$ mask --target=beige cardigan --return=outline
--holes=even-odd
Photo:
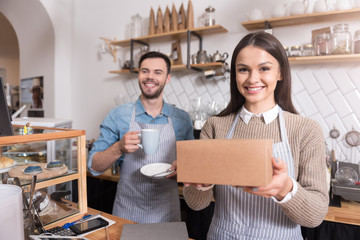
[[[323,133],[318,123],[313,120],[294,114],[288,112],[284,112],[285,124],[295,166],[295,179],[297,182],[298,189],[295,195],[288,201],[284,203],[279,203],[284,212],[291,220],[300,225],[308,227],[316,227],[322,222],[327,212],[329,200],[326,179],[325,145]],[[253,116],[247,126],[240,118],[234,132],[233,138],[253,138],[274,139],[274,142],[281,142],[278,117],[267,126],[264,122],[263,118]],[[200,139],[225,139],[235,117],[235,113],[225,117],[210,117],[202,129]],[[208,206],[213,196],[213,189],[205,191],[201,191],[192,186],[184,188],[184,197],[189,207],[195,210],[200,210]],[[216,203],[216,193],[215,195],[215,205]]]

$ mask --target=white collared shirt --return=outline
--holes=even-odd
[[[252,113],[249,111],[243,106],[240,112],[240,116],[243,121],[247,124],[249,123],[252,116],[263,117],[265,124],[269,124],[270,123],[276,119],[279,113],[279,106],[276,104],[273,108],[263,113],[258,114]],[[297,191],[297,183],[292,177],[291,179],[293,183],[293,189],[280,201],[278,201],[275,197],[271,197],[275,202],[280,203],[284,203],[291,199],[295,194]]]
[[[273,108],[263,113],[258,114],[252,113],[249,111],[243,106],[240,112],[240,116],[243,121],[247,124],[248,124],[252,116],[263,117],[266,125],[267,124],[268,124],[272,122],[272,121],[276,119],[279,113],[279,106],[276,104]]]

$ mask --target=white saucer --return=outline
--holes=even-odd
[[[168,175],[172,173],[173,173],[173,171],[169,172],[165,172],[165,171],[171,168],[171,164],[165,163],[151,163],[153,164],[148,164],[143,166],[140,170],[141,173],[146,176],[149,177],[156,179],[159,179],[164,178]],[[161,173],[161,174],[157,174],[157,173]],[[160,172],[164,172],[164,173],[162,173]]]

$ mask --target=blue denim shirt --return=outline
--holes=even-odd
[[[88,166],[89,171],[94,175],[99,175],[103,172],[97,172],[91,169],[93,156],[98,152],[105,150],[116,142],[122,139],[123,136],[128,132],[132,113],[132,112],[135,105],[135,121],[146,124],[164,124],[168,123],[168,117],[170,117],[173,125],[176,141],[183,140],[190,140],[194,139],[192,122],[189,115],[184,111],[164,102],[164,106],[160,114],[154,118],[151,115],[147,114],[139,98],[135,103],[129,103],[115,107],[108,114],[100,125],[100,134],[98,138],[94,143],[89,153]],[[125,155],[123,154],[118,160],[118,162],[122,162]]]

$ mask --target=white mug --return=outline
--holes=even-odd
[[[137,135],[139,135],[142,143],[137,145],[142,149],[143,149],[146,154],[152,154],[156,153],[158,148],[160,136],[160,130],[158,129],[142,129],[140,134]]]

